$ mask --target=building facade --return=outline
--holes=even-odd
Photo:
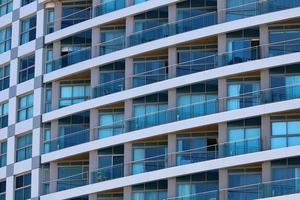
[[[0,200],[58,200],[62,199],[85,200],[204,200],[300,199],[300,0],[60,0],[0,0]]]

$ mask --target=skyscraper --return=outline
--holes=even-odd
[[[0,200],[59,200],[63,199],[78,200],[247,200],[260,199],[279,200],[300,199],[300,0],[48,0],[0,0]]]

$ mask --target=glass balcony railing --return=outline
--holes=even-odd
[[[272,181],[248,185],[239,186],[231,188],[227,188],[219,190],[215,190],[204,192],[191,194],[187,195],[168,198],[165,200],[210,200],[229,199],[228,194],[231,192],[237,193],[241,196],[248,197],[247,199],[260,199],[280,196],[293,194],[300,193],[300,189],[299,184],[300,178],[296,177],[298,178],[284,179]]]
[[[73,53],[78,55],[81,51],[85,52],[89,52],[89,56],[91,51],[95,52],[95,57],[100,56],[133,46],[148,42],[155,40],[164,38],[178,34],[190,31],[209,26],[214,25],[218,23],[218,15],[225,15],[232,10],[241,9],[246,6],[248,7],[253,4],[257,7],[259,11],[253,13],[253,16],[256,15],[272,12],[295,7],[300,6],[300,2],[293,0],[286,0],[283,6],[282,4],[282,0],[270,0],[266,1],[260,1],[235,7],[234,8],[230,8],[216,12],[212,12],[188,18],[170,23],[161,25],[125,36],[119,37],[106,42],[100,43],[95,46],[80,50]],[[72,56],[72,53],[67,55],[53,60],[46,63],[46,67],[47,73],[67,66],[69,66],[63,63],[62,59],[68,60],[70,64],[74,64],[91,58],[87,56],[80,57]],[[247,15],[241,15],[239,18],[250,17]],[[230,21],[233,19],[225,20],[226,21]],[[238,62],[239,60],[234,61]],[[69,57],[71,58],[64,58]]]
[[[92,97],[90,98],[95,98],[121,91],[125,90],[125,82],[129,82],[128,89],[138,87],[149,84],[173,78],[190,74],[208,70],[226,66],[250,61],[260,59],[262,59],[261,52],[268,52],[268,54],[263,57],[270,57],[288,54],[298,52],[300,52],[300,45],[294,45],[296,44],[300,44],[300,38],[293,39],[249,48],[247,48],[236,50],[232,52],[228,52],[218,55],[213,55],[196,59],[189,61],[152,70],[140,73],[127,77],[100,84],[92,89]]]
[[[122,9],[128,7],[135,5],[135,3],[134,2],[130,4],[127,3],[126,0],[102,0],[100,4],[95,6],[86,8],[78,11],[66,16],[62,17],[51,22],[48,22],[47,25],[48,34],[58,30],[60,30],[70,26],[90,19],[96,17]],[[144,0],[147,1],[149,0]]]
[[[89,129],[85,129],[85,130],[78,131],[62,136],[57,137],[50,140],[44,141],[44,149],[47,149],[46,153],[73,146],[88,142],[90,141],[90,131]]]
[[[187,105],[164,110],[159,112],[150,113],[146,115],[126,119],[123,121],[118,121],[111,124],[106,124],[102,127],[120,127],[123,132],[129,132],[151,127],[193,118],[233,110],[276,102],[300,98],[300,84],[295,85],[290,85],[266,89],[249,93],[246,93],[236,96],[214,99],[197,103]],[[50,146],[49,151],[54,151],[90,141],[99,139],[99,131],[102,126],[73,133],[47,141]],[[229,103],[233,100],[234,107]],[[122,134],[119,131],[118,134]]]
[[[60,182],[65,183],[66,187],[60,187],[60,191],[63,188],[67,189],[82,186],[81,184],[85,182],[86,184],[91,183],[96,183],[114,179],[132,175],[137,174],[168,168],[176,166],[184,165],[194,163],[201,162],[214,159],[222,158],[244,154],[257,152],[262,150],[261,138],[250,138],[250,139],[224,143],[201,147],[193,149],[171,153],[159,155],[154,157],[150,157],[145,159],[133,161],[128,163],[124,163],[106,167],[98,169],[93,171],[81,173],[55,180],[45,181],[44,184],[46,185],[55,184]],[[124,169],[128,169],[128,173],[124,173]],[[90,177],[90,181],[87,181],[87,177]],[[78,179],[78,177],[82,177],[82,180]]]

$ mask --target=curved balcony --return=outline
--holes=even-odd
[[[130,3],[126,2],[126,0],[108,0],[110,1],[105,1],[101,3],[98,5],[89,7],[70,14],[57,19],[55,21],[49,22],[46,25],[48,31],[47,34],[54,33],[52,32],[57,31],[68,27],[82,22],[90,19],[110,13],[121,9],[135,5],[136,5],[134,2]],[[65,23],[63,22],[69,21],[71,20],[72,22],[71,24]],[[150,0],[146,0],[144,2],[148,1]],[[54,29],[55,26],[55,31]]]
[[[172,36],[183,33],[202,28],[218,24],[218,15],[226,15],[226,13],[233,13],[237,10],[244,10],[250,6],[255,8],[252,16],[247,15],[239,14],[237,18],[229,18],[224,21],[226,22],[241,19],[254,16],[273,12],[296,7],[300,6],[300,2],[292,0],[288,0],[291,2],[290,3],[280,4],[280,0],[271,0],[267,1],[261,1],[243,5],[236,7],[230,8],[216,12],[212,12],[188,18],[170,23],[158,26],[138,32],[122,37],[116,38],[112,40],[102,43],[100,43],[95,46],[89,47],[53,60],[46,63],[46,68],[48,73],[68,66],[77,63],[87,60],[91,58],[91,51],[96,52],[95,57],[101,56],[120,50],[142,44],[152,41]],[[81,52],[84,54],[88,53],[89,56],[85,56],[78,58],[71,54],[77,55]],[[68,62],[64,62],[64,60],[68,60]]]
[[[190,61],[184,62],[147,71],[129,76],[125,78],[122,78],[100,84],[92,88],[90,94],[92,95],[86,100],[89,100],[111,94],[127,90],[162,81],[200,72],[208,71],[219,68],[223,67],[227,67],[236,64],[267,58],[300,52],[300,38],[296,38],[294,39],[267,44],[254,47],[236,50],[232,52],[228,52],[218,55],[213,55],[196,59]],[[244,70],[247,71],[253,71],[252,67]],[[112,101],[116,101],[118,99],[112,99]],[[126,87],[125,86],[126,81],[128,83]],[[226,76],[224,72],[222,76]]]
[[[126,119],[123,121],[116,122],[112,124],[108,124],[89,130],[89,129],[73,133],[47,141],[47,144],[50,146],[49,151],[54,151],[95,140],[101,139],[101,129],[103,129],[107,126],[114,127],[122,125],[125,133],[170,123],[184,120],[228,111],[250,107],[294,99],[298,99],[300,96],[300,92],[298,92],[300,85],[290,85],[286,86],[267,89],[243,94],[238,96],[234,96],[223,98],[214,99],[207,101],[196,103],[152,113],[145,115]],[[232,101],[240,102],[233,106],[229,103]]]
[[[275,197],[288,195],[293,194],[300,193],[300,187],[295,183],[299,182],[300,178],[293,178],[289,179],[284,179],[265,182],[259,183],[240,186],[228,188],[223,189],[191,194],[189,195],[172,197],[165,200],[185,200],[212,199],[216,200],[221,199],[227,199],[228,193],[233,192],[237,192],[240,194],[257,199],[261,199]],[[283,197],[283,199],[288,199],[288,197]]]
[[[260,138],[251,138],[251,139],[229,142],[207,146],[171,153],[163,154],[145,159],[130,162],[111,166],[102,168],[88,172],[85,172],[62,178],[54,180],[48,180],[43,182],[44,185],[60,185],[57,189],[57,191],[60,191],[95,183],[106,181],[119,178],[143,173],[168,168],[200,162],[228,157],[257,152],[262,150],[262,142]],[[128,170],[126,173],[126,169]]]

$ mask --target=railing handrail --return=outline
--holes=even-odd
[[[120,40],[118,39],[129,37],[127,36],[119,36],[121,37],[114,38],[110,40],[103,42],[101,42],[93,46],[84,47],[78,50],[76,50],[62,56],[60,56],[51,60],[46,61],[46,67],[48,63],[52,63],[56,61],[60,60],[66,57],[71,56],[84,51],[88,50],[92,51],[92,48],[95,48],[100,46],[101,45],[115,41]],[[228,51],[218,54],[203,57],[193,60],[195,61],[203,59],[208,59],[206,58],[217,56],[221,56],[227,54],[233,53],[245,50],[259,48],[266,46],[274,45],[282,43],[296,41],[300,39],[300,38],[296,38],[294,39],[293,39],[281,41],[265,44],[258,45],[253,47],[248,47],[235,50],[230,52]],[[169,66],[168,67],[179,65],[180,64],[174,64]],[[193,62],[191,61],[187,61],[184,63]],[[144,29],[146,30],[142,30],[142,31],[146,31],[150,29]],[[185,18],[184,20],[191,19],[189,18]],[[154,28],[158,27],[157,25],[156,27],[152,27]],[[196,16],[195,16],[193,17],[198,17]],[[171,23],[176,23],[174,22],[173,22]],[[98,57],[102,55],[97,56]],[[91,51],[90,53],[92,53]],[[143,73],[145,73],[144,71]]]
[[[228,142],[224,142],[212,145],[210,145],[202,147],[186,150],[173,152],[170,152],[163,154],[142,159],[128,162],[114,165],[100,168],[96,169],[97,170],[88,171],[65,177],[44,182],[45,183],[56,181],[59,181],[65,179],[70,178],[84,174],[89,173],[94,173],[103,170],[128,165],[143,162],[157,158],[162,157],[164,157],[163,156],[167,158],[172,155],[182,154],[182,153],[200,150],[202,149],[206,149],[212,147],[218,147],[224,145],[236,144],[236,143],[252,141],[261,141],[261,137],[252,137],[254,138],[249,138],[244,140],[240,140]]]
[[[93,128],[92,130],[98,129],[107,126],[117,124],[124,124],[129,121],[141,118],[144,118],[148,116],[153,116],[151,115],[167,112],[169,112],[173,110],[188,108],[189,107],[199,105],[203,105],[207,104],[211,102],[219,102],[224,100],[228,100],[228,99],[240,97],[242,98],[248,95],[253,94],[261,93],[267,91],[278,90],[276,89],[295,87],[300,86],[300,84],[292,84],[294,85],[289,85],[281,86],[270,88],[262,89],[257,91],[245,93],[241,94],[237,96],[230,96],[203,101],[195,103],[182,106],[178,106],[171,108],[166,109],[161,111],[156,112],[148,113],[147,114],[134,117],[125,118],[125,119],[120,121],[116,121],[111,124],[107,124],[94,127]],[[50,140],[45,141],[45,143],[50,142],[62,138],[70,137],[73,135],[80,133],[81,132],[88,131],[91,129],[84,129],[86,130],[76,131],[78,132],[71,133],[65,136],[60,136]]]
[[[224,56],[228,54],[232,54],[245,51],[245,50],[258,49],[267,46],[275,45],[300,40],[300,36],[299,38],[281,41],[265,44],[257,45],[259,46],[250,47],[234,50],[230,52],[229,51],[219,54],[215,54],[199,58],[183,62],[170,65],[155,69],[131,75],[125,78],[125,77],[117,79],[103,83],[97,85],[90,88],[96,88],[100,87],[105,84],[107,85],[112,83],[115,82],[128,79],[134,78],[138,76],[142,76],[142,75],[157,71],[167,69],[173,68],[182,65],[190,63],[197,61],[203,60],[211,58],[216,58],[220,56]],[[148,75],[151,76],[156,76],[159,74],[155,74],[153,75]],[[167,77],[167,74],[160,74],[162,75],[166,75]]]
[[[234,187],[230,187],[217,190],[213,190],[205,192],[190,194],[191,195],[186,195],[175,197],[171,197],[163,200],[171,200],[183,198],[196,196],[200,195],[204,195],[209,193],[222,192],[232,190],[236,190],[244,188],[254,187],[255,186],[260,187],[258,186],[265,185],[274,183],[278,183],[287,181],[300,180],[300,177],[295,177],[297,178],[279,179],[281,180],[267,181],[258,183],[243,185]],[[287,187],[289,185],[280,185],[283,187]]]

